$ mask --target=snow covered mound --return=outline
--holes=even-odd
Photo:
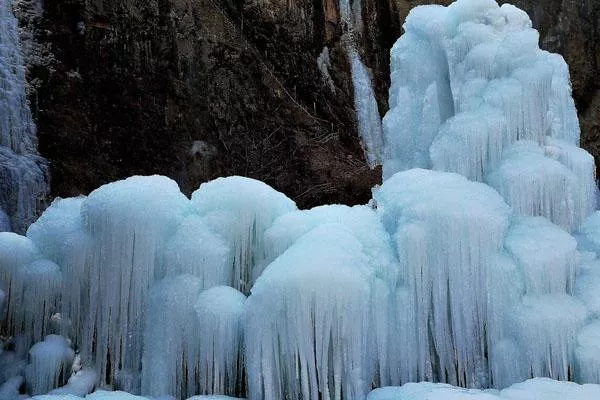
[[[501,391],[492,390],[462,389],[445,384],[433,383],[410,383],[400,387],[388,387],[374,390],[368,395],[367,400],[539,400],[595,400],[600,398],[600,385],[594,384],[579,385],[571,382],[559,382],[544,378],[536,378],[517,384]]]

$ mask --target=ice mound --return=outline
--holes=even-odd
[[[301,237],[268,267],[256,282],[246,303],[245,342],[249,399],[280,399],[287,395],[293,398],[316,399],[364,398],[370,386],[374,365],[374,349],[369,325],[370,299],[374,275],[360,241],[343,225],[332,223],[320,225]]]
[[[400,387],[389,387],[372,390],[366,400],[535,400],[539,399],[550,400],[563,400],[567,399],[580,400],[593,400],[600,397],[600,385],[592,384],[580,385],[570,382],[561,382],[543,378],[536,378],[512,386],[501,391],[493,390],[487,390],[465,389],[438,383],[410,383]]]
[[[297,209],[295,203],[284,195],[262,182],[253,179],[236,176],[224,178],[219,178],[207,183],[202,184],[192,195],[192,201],[200,214],[212,222],[213,228],[227,240],[233,250],[233,287],[247,294],[253,283],[260,274],[265,266],[263,260],[265,256],[263,235],[277,217]]]
[[[494,1],[459,0],[447,7],[435,6],[417,7],[411,11],[404,25],[405,33],[396,43],[391,52],[392,83],[389,98],[390,110],[383,119],[385,153],[384,179],[389,179],[395,172],[417,167],[460,173],[472,180],[489,182],[519,214],[546,217],[567,230],[577,228],[595,207],[595,191],[593,158],[578,146],[580,133],[569,81],[568,69],[562,57],[538,49],[538,32],[531,28],[531,22],[525,12],[506,4],[500,6]],[[528,144],[515,145],[518,140]]]
[[[30,362],[25,369],[25,374],[26,380],[30,393],[35,394],[43,394],[58,386],[62,381],[66,381],[71,372],[71,367],[74,357],[74,351],[71,349],[69,341],[63,337],[56,335],[48,335],[43,341],[35,344],[29,351],[30,357]]]

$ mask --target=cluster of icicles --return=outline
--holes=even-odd
[[[363,400],[372,388],[428,380],[469,387],[500,388],[535,377],[600,383],[600,214],[594,213],[596,198],[593,157],[578,147],[579,131],[564,60],[537,48],[537,35],[523,11],[488,0],[460,0],[449,7],[431,6],[414,9],[405,23],[406,33],[393,48],[391,107],[383,122],[385,137],[384,183],[373,191],[373,202],[364,206],[330,205],[299,211],[293,201],[263,183],[242,177],[221,178],[201,185],[190,200],[166,177],[135,177],[103,186],[85,197],[56,200],[24,236],[0,233],[0,288],[5,295],[4,333],[31,344],[54,332],[70,338],[84,365],[97,372],[101,383],[148,396],[214,394],[245,396],[252,400],[304,399]],[[35,394],[59,382],[54,368],[39,368],[29,385]],[[44,346],[56,350],[54,366],[69,352],[64,346]],[[40,343],[60,341],[52,335]]]

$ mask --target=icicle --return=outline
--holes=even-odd
[[[43,342],[36,343],[29,351],[30,357],[30,362],[25,371],[26,382],[30,392],[35,395],[40,394],[44,394],[55,388],[70,375],[70,370],[74,357],[74,352],[70,347],[68,340],[63,337],[56,335],[50,335],[45,338]]]
[[[154,285],[148,294],[147,315],[144,333],[144,352],[142,360],[141,393],[145,395],[156,396],[172,395],[178,398],[184,398],[196,392],[187,393],[187,390],[195,388],[196,372],[194,368],[198,361],[195,357],[195,342],[199,340],[197,336],[197,326],[194,308],[195,301],[202,288],[202,283],[200,279],[190,275],[181,275],[173,277],[168,277]]]
[[[85,360],[94,360],[101,379],[112,381],[118,369],[137,371],[142,357],[142,316],[148,290],[158,271],[162,270],[163,248],[168,238],[175,233],[176,228],[189,206],[189,201],[180,191],[176,183],[169,178],[158,176],[136,176],[100,187],[91,193],[81,206],[81,213],[89,247],[77,250],[89,253],[86,269],[81,271],[89,277],[88,296],[89,308],[84,327],[81,352]],[[113,370],[108,371],[108,359]]]
[[[195,342],[197,346],[194,351],[195,358],[194,364],[187,367],[199,365],[196,375],[200,394],[226,394],[233,395],[240,392],[243,377],[242,370],[243,363],[242,358],[242,326],[246,297],[238,291],[230,287],[220,286],[203,291],[198,297],[194,307],[196,313],[198,328],[198,338]]]

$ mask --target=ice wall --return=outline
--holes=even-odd
[[[19,31],[17,21],[12,12],[10,0],[0,3],[0,68],[0,230],[13,230],[23,234],[27,227],[36,219],[40,203],[47,194],[49,178],[47,161],[38,155],[36,148],[37,144],[36,131],[27,100],[25,88],[25,71],[19,43]],[[10,218],[10,226],[6,222],[5,215]]]

